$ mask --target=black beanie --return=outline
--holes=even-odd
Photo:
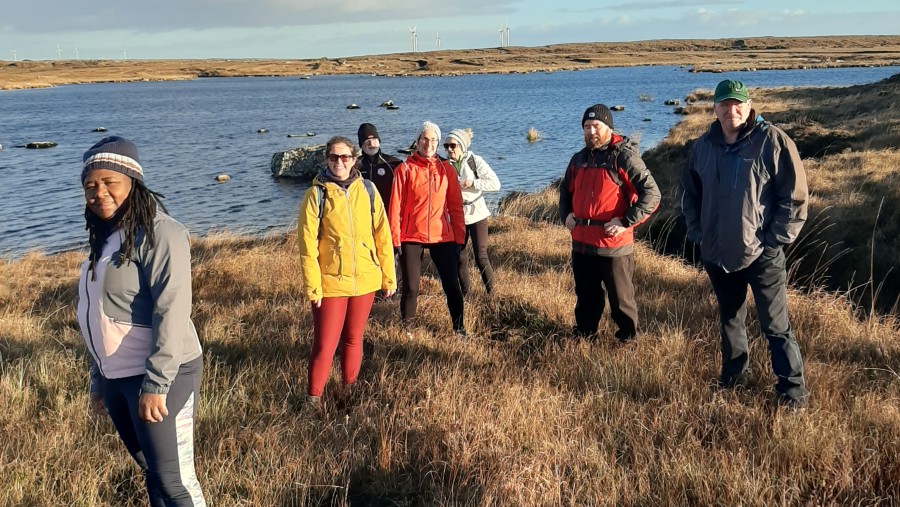
[[[380,140],[376,127],[372,124],[368,123],[364,123],[359,126],[358,132],[358,140],[360,147],[368,138],[374,137]]]
[[[598,120],[606,124],[611,130],[613,127],[613,121],[611,112],[609,108],[602,104],[595,104],[587,109],[584,113],[582,119],[582,127],[587,120]]]

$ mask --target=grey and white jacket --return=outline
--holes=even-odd
[[[483,192],[495,192],[500,190],[501,184],[496,174],[483,158],[471,152],[467,152],[459,163],[452,163],[458,172],[460,184],[467,179],[473,181],[473,187],[462,189],[464,220],[466,225],[472,225],[492,215],[483,197]],[[476,169],[473,171],[469,162],[470,157],[474,164]]]
[[[693,144],[687,165],[682,175],[682,212],[686,222],[688,239],[700,245],[702,261],[720,266],[728,273],[746,268],[760,256],[764,247],[773,248],[793,243],[807,218],[808,190],[805,171],[795,144],[784,132],[751,111],[749,120],[733,144],[727,144],[719,122],[715,121],[707,132]]]
[[[197,332],[190,317],[192,302],[190,247],[189,234],[185,226],[158,210],[154,223],[156,245],[150,246],[142,230],[137,235],[131,261],[123,263],[118,260],[122,237],[118,230],[110,235],[100,257],[94,265],[95,277],[88,271],[89,261],[83,263],[78,287],[77,318],[91,361],[91,392],[100,391],[100,377],[115,379],[143,374],[142,393],[167,394],[181,364],[198,358],[202,352]]]

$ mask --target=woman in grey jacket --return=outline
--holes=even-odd
[[[91,362],[90,409],[97,415],[108,414],[123,443],[144,473],[151,506],[194,506],[206,504],[194,471],[193,448],[194,419],[202,372],[202,352],[196,331],[190,317],[192,299],[189,234],[185,227],[167,215],[158,195],[144,186],[144,175],[134,143],[113,135],[96,143],[84,154],[81,178],[86,203],[85,216],[89,233],[90,256],[82,266],[78,289],[77,317]]]
[[[455,129],[448,134],[444,144],[451,163],[457,172],[462,191],[464,219],[466,226],[466,237],[459,258],[459,278],[462,291],[464,295],[468,293],[471,287],[468,256],[465,247],[471,237],[475,256],[475,260],[488,294],[492,293],[493,283],[493,271],[487,251],[488,229],[487,219],[491,214],[483,196],[484,192],[500,191],[501,184],[496,174],[483,158],[469,151],[473,135],[472,129]]]

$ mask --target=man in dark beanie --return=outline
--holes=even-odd
[[[796,240],[806,220],[809,195],[804,167],[795,144],[785,132],[763,119],[752,107],[747,87],[739,80],[723,80],[716,87],[713,100],[716,119],[705,134],[694,143],[681,180],[683,190],[682,211],[686,223],[688,239],[701,247],[701,259],[718,301],[722,358],[719,385],[725,389],[745,385],[749,379],[749,348],[746,324],[748,287],[752,290],[761,330],[768,343],[772,369],[776,377],[775,392],[777,404],[791,408],[804,408],[809,398],[799,344],[792,330],[787,309],[785,246]]]
[[[363,178],[368,179],[374,183],[385,205],[385,209],[389,209],[394,170],[402,161],[392,156],[383,154],[380,148],[380,138],[375,125],[368,123],[362,123],[358,130],[358,140],[363,154],[360,160],[359,170]]]
[[[632,279],[634,270],[634,227],[645,221],[658,207],[661,195],[655,181],[636,148],[628,139],[613,132],[612,114],[606,105],[596,104],[585,110],[581,122],[586,147],[572,157],[560,186],[559,208],[560,218],[572,235],[572,263],[576,297],[574,333],[581,338],[596,335],[608,295],[611,317],[616,326],[615,336],[621,344],[635,340],[638,328],[638,315]]]

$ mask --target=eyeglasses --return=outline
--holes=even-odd
[[[452,149],[450,148],[456,149],[459,145],[455,143],[446,143],[443,145],[445,149]]]
[[[437,139],[433,139],[425,137],[421,137],[420,139],[420,143],[431,144],[438,144],[439,140]]]
[[[327,161],[334,163],[339,159],[345,163],[347,163],[355,158],[353,154],[327,154]]]

